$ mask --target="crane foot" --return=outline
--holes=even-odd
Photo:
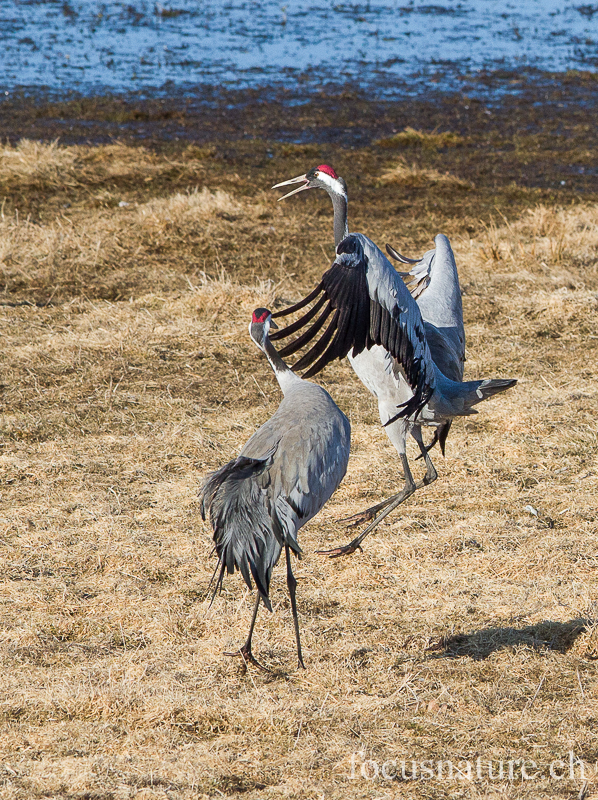
[[[328,555],[329,558],[335,558],[351,554],[358,550],[362,551],[361,545],[357,544],[350,543],[350,544],[343,546],[336,547],[329,550],[315,550],[316,554]]]
[[[244,673],[247,669],[247,664],[251,664],[263,671],[270,674],[272,670],[270,670],[257,661],[253,655],[250,648],[246,644],[235,652],[224,652],[223,655],[230,657],[241,657],[243,661]]]
[[[373,519],[376,515],[377,511],[377,507],[374,507],[349,517],[337,520],[338,523],[344,525],[348,528],[356,527]]]
[[[338,520],[339,524],[344,524],[347,528],[355,527],[363,523],[368,522],[375,518],[378,514],[394,502],[400,495],[394,495],[371,507],[350,517]]]

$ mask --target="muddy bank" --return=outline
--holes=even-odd
[[[466,136],[492,130],[506,136],[544,132],[568,135],[581,124],[588,127],[588,135],[593,136],[591,122],[598,110],[598,75],[588,72],[544,73],[529,71],[497,71],[469,76],[458,93],[446,93],[436,88],[440,78],[430,80],[423,90],[411,97],[407,85],[397,90],[398,100],[381,99],[384,93],[368,93],[356,84],[325,84],[319,90],[270,86],[234,91],[206,85],[184,92],[174,88],[170,96],[151,99],[133,93],[92,96],[43,92],[4,95],[0,100],[0,137],[12,142],[23,136],[47,140],[59,137],[64,144],[103,143],[119,138],[131,141],[155,142],[231,140],[254,138],[295,143],[328,143],[346,147],[365,146],[408,125],[416,128],[452,130]]]
[[[58,151],[37,156],[32,145],[18,153],[9,146],[0,160],[0,201],[7,219],[54,229],[67,219],[75,229],[89,231],[66,252],[61,244],[52,256],[36,244],[30,254],[12,244],[0,289],[5,302],[55,302],[80,295],[117,299],[155,290],[177,291],[204,273],[217,277],[223,265],[239,279],[247,280],[266,275],[277,281],[284,272],[280,254],[290,247],[272,185],[322,163],[331,163],[349,182],[352,224],[376,238],[397,230],[399,244],[415,254],[425,251],[438,229],[466,237],[485,236],[489,226],[516,218],[537,206],[558,207],[598,200],[598,184],[595,79],[577,74],[512,84],[512,92],[492,104],[464,95],[442,95],[391,102],[368,98],[354,87],[307,96],[273,91],[215,92],[150,101],[130,96],[69,99],[12,97],[0,104],[0,136],[14,146],[22,139],[59,142]],[[137,242],[135,225],[123,237],[111,227],[115,220],[178,195],[203,190],[223,190],[253,206],[266,203],[265,218],[247,226],[238,212],[228,212],[208,230],[189,228],[175,240]],[[320,243],[330,239],[328,197],[315,195],[308,204],[298,199],[293,213],[305,207],[307,216],[292,242],[299,260],[309,251],[320,264]],[[101,227],[102,250],[88,249],[89,242]],[[493,75],[487,82],[517,78]],[[148,260],[156,259],[156,270],[147,269]],[[17,228],[10,235],[17,242]]]
[[[598,167],[594,155],[598,145],[598,135],[593,121],[598,113],[598,76],[588,73],[557,74],[496,72],[478,75],[471,93],[445,94],[431,84],[427,95],[390,101],[370,97],[356,85],[326,86],[318,92],[265,87],[234,92],[204,85],[191,93],[173,93],[172,98],[146,99],[133,95],[58,98],[48,94],[5,96],[0,103],[0,138],[12,144],[23,138],[47,141],[58,139],[61,144],[104,144],[116,141],[176,152],[190,144],[214,144],[221,158],[265,167],[280,145],[307,145],[334,161],[338,149],[369,148],[409,126],[421,131],[452,131],[461,137],[460,147],[442,151],[439,163],[462,171],[463,177],[479,185],[490,179],[495,186],[514,182],[523,187],[587,193],[598,191]]]

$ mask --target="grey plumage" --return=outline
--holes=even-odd
[[[433,361],[444,375],[454,381],[462,381],[465,358],[465,338],[461,294],[455,258],[448,237],[439,233],[435,238],[435,248],[425,253],[421,259],[410,261],[413,266],[408,272],[399,272],[417,303],[421,313],[428,343]],[[450,419],[434,428],[434,435],[432,441],[427,447],[428,451],[438,442],[444,456],[445,444],[452,423]],[[390,256],[404,263],[406,259],[387,243],[386,248]]]
[[[290,565],[290,550],[300,557],[302,552],[297,540],[297,531],[318,513],[341,482],[346,470],[350,444],[350,426],[346,417],[323,388],[300,378],[287,367],[269,341],[270,311],[259,309],[254,313],[250,330],[252,338],[266,354],[285,395],[274,415],[252,435],[237,457],[207,477],[201,492],[201,508],[204,519],[208,516],[214,532],[215,547],[219,560],[216,570],[216,594],[226,574],[239,570],[249,589],[255,583],[259,598],[272,611],[269,595],[271,575],[284,547],[287,555],[287,575],[295,625],[299,664],[303,667],[294,594],[294,580]],[[255,661],[251,653],[252,622],[249,638],[241,652],[248,660]]]
[[[409,271],[398,271],[417,303],[423,320],[426,338],[433,361],[444,375],[454,381],[462,381],[465,358],[465,337],[460,287],[455,260],[448,238],[440,233],[435,238],[435,249],[428,250],[421,259],[406,258],[390,245],[386,245],[387,253],[399,262],[410,266]],[[283,196],[280,200],[308,189],[321,188],[327,192],[333,204],[334,216],[334,237],[336,246],[349,234],[348,217],[348,192],[346,183],[329,165],[321,165],[300,176],[277,184],[273,188],[299,184],[297,188]],[[438,441],[444,456],[446,438],[453,422],[449,419],[434,427],[434,437],[426,450],[430,450]],[[414,425],[415,437],[421,437],[421,426],[416,421]],[[287,336],[296,331],[286,328]],[[299,321],[295,326],[295,330],[299,330]]]
[[[293,368],[300,369],[310,366],[317,356],[318,360],[307,372],[312,376],[333,360],[348,355],[359,376],[377,398],[395,408],[382,423],[387,426],[400,419],[409,421],[411,427],[416,424],[435,424],[453,416],[464,416],[477,413],[473,406],[496,393],[513,385],[513,380],[453,381],[442,373],[432,358],[419,308],[397,273],[381,251],[364,234],[350,234],[338,244],[336,260],[319,285],[320,292],[328,302],[326,314],[330,321],[323,334]],[[293,353],[297,347],[294,342],[279,351],[282,356]],[[403,402],[397,402],[402,384],[406,384],[407,395]],[[282,339],[288,334],[286,329],[273,334],[272,338]],[[381,356],[387,363],[383,369],[378,368],[376,361]],[[289,312],[286,308],[273,316],[283,316]],[[370,302],[363,303],[364,293]],[[317,320],[310,330],[319,326]]]
[[[264,492],[264,474],[272,462],[271,455],[261,459],[252,459],[241,455],[209,476],[203,487],[201,508],[203,519],[208,514],[214,533],[214,540],[220,568],[214,591],[214,596],[222,584],[225,572],[231,574],[236,570],[240,571],[246,584],[252,589],[252,578],[265,606],[271,611],[269,590],[272,571],[279,559],[283,542],[275,510],[273,515],[268,507],[267,498]],[[297,547],[294,552],[301,553]]]
[[[432,483],[438,476],[422,438],[422,425],[435,427],[437,440],[443,447],[453,417],[477,413],[473,406],[486,398],[515,384],[515,380],[462,382],[465,338],[463,328],[460,292],[454,259],[448,240],[443,236],[436,237],[436,250],[430,252],[407,273],[399,274],[373,242],[361,234],[349,234],[337,246],[337,259],[317,288],[309,297],[318,304],[329,300],[324,312],[302,336],[282,350],[281,354],[290,353],[312,340],[334,310],[332,320],[319,339],[293,368],[301,369],[319,358],[308,374],[315,374],[333,359],[347,356],[364,385],[377,397],[381,421],[401,459],[405,476],[405,485],[399,493],[347,520],[355,524],[374,518],[372,523],[347,546],[329,551],[332,556],[353,552],[382,519],[421,486]],[[330,167],[322,178],[321,167],[316,170],[316,185],[309,173],[293,181],[309,182],[302,189],[317,185],[333,194],[336,190],[343,195],[344,229],[348,229],[346,218],[346,186]],[[426,463],[426,474],[419,484],[414,483],[406,456],[406,439],[408,432],[413,436]],[[329,290],[329,273],[340,275],[343,268],[353,291],[338,290],[336,299]],[[311,317],[313,309],[287,328],[278,332],[275,338],[279,339],[301,330]],[[360,250],[359,267],[351,271],[345,254],[349,250]],[[402,281],[407,276],[417,289],[418,305]],[[281,317],[308,304],[302,302],[275,315]],[[361,291],[369,302],[369,311],[364,315]],[[341,316],[348,321],[343,329],[337,330]],[[335,223],[335,238],[342,225]],[[422,305],[428,319],[422,319]],[[439,364],[450,374],[444,373]]]

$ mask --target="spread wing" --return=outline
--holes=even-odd
[[[398,275],[402,278],[414,299],[417,299],[425,290],[429,286],[431,278],[430,261],[423,258],[419,260],[408,259],[401,255],[397,250],[387,243],[386,248],[388,255],[401,263],[413,265],[409,271],[397,271]]]
[[[409,272],[399,273],[416,299],[425,324],[426,336],[432,357],[436,365],[446,377],[456,381],[462,381],[465,356],[465,338],[461,294],[455,258],[448,237],[439,233],[435,238],[435,248],[426,252],[418,262],[406,259],[389,245],[385,246],[392,257],[404,262],[408,261],[412,266]]]
[[[306,328],[300,336],[282,349],[280,353],[283,357],[293,354],[316,339],[314,343],[292,368],[297,371],[307,370],[302,377],[312,377],[333,360],[343,358],[352,350],[353,357],[375,345],[381,345],[391,354],[413,393],[413,397],[403,406],[399,416],[409,416],[420,411],[432,394],[435,384],[434,368],[426,340],[423,322],[418,307],[400,277],[377,247],[362,234],[351,234],[338,245],[336,258],[331,268],[323,275],[320,283],[308,297],[291,307],[275,313],[275,317],[285,316],[315,301],[314,306],[298,320],[287,327],[270,333],[270,338],[279,340]],[[324,329],[320,339],[315,338]]]

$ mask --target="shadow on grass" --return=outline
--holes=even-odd
[[[430,645],[425,651],[431,654],[429,658],[455,658],[467,656],[477,660],[484,660],[496,651],[523,645],[538,651],[547,650],[565,653],[571,648],[578,637],[594,623],[590,620],[579,618],[566,622],[543,621],[520,629],[513,627],[492,627],[468,634],[460,634],[444,637]]]

